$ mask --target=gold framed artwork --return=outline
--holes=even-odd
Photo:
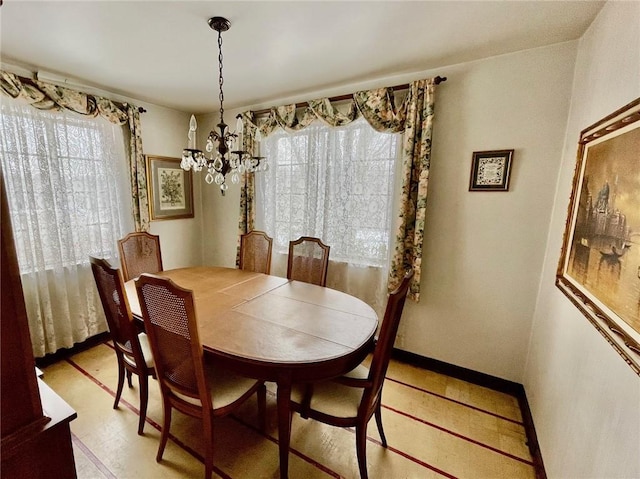
[[[185,171],[180,166],[180,159],[165,157],[146,155],[146,167],[148,187],[150,220],[157,220],[189,218],[194,218],[192,171]]]
[[[581,131],[576,165],[562,249],[555,284],[579,309],[636,372],[640,376],[640,98]]]
[[[511,169],[511,165],[514,149],[508,150],[501,150],[473,152],[472,161],[469,191],[508,191]]]

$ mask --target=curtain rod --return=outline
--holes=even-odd
[[[348,100],[353,98],[353,94],[349,94],[345,95],[341,95],[328,98],[331,102]],[[411,85],[407,83],[408,84],[397,85],[390,88],[395,91],[400,91],[408,89]],[[262,115],[267,114],[271,112],[271,108],[264,109],[253,111],[253,115]],[[434,83],[437,85],[447,80],[447,77],[436,76],[434,79]],[[296,108],[300,108],[308,106],[308,102],[304,102],[300,103],[296,103]]]

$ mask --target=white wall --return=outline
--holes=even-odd
[[[401,325],[397,346],[412,352],[511,380],[521,382],[554,193],[568,111],[576,41],[405,76],[346,86],[337,91],[325,91],[271,102],[275,105],[381,86],[390,86],[425,77],[438,75],[447,76],[448,80],[437,88],[434,127],[434,145],[431,167],[423,266],[422,301],[417,304],[408,301]],[[215,186],[203,186],[205,264],[234,266],[237,240],[239,188],[231,186],[224,198]],[[467,192],[472,151],[515,148],[510,192],[503,193]],[[218,120],[217,114],[199,117],[199,144],[203,145],[204,136]],[[235,112],[224,112],[228,124]]]
[[[194,191],[194,218],[170,220],[152,221],[149,232],[160,236],[163,263],[164,269],[201,265],[203,261],[202,230],[203,216],[201,195],[200,178],[197,174],[193,176]],[[147,109],[146,113],[141,114],[141,123],[143,150],[146,155],[161,156],[180,158],[182,154],[182,150],[187,144],[187,137],[189,114],[150,104],[135,102]]]
[[[421,301],[417,304],[408,301],[400,328],[398,347],[428,357],[521,383],[538,285],[567,117],[576,44],[570,42],[441,69],[437,72],[449,79],[436,93],[436,111],[425,236]],[[472,151],[515,149],[509,192],[468,192]]]
[[[218,185],[212,184],[207,184],[204,180],[206,174],[204,171],[193,175],[199,175],[202,193],[203,217],[203,260],[205,265],[235,267],[235,263],[238,240],[238,229],[240,194],[240,188],[230,183],[227,191],[223,197]],[[218,124],[220,120],[218,112],[205,115],[200,115],[196,118],[198,123],[197,140],[198,148],[204,150],[208,133]],[[225,110],[225,122],[235,129],[235,116],[243,110]]]
[[[640,96],[640,2],[608,2],[579,43],[571,105],[563,157],[533,325],[529,355],[523,382],[531,408],[547,474],[551,478],[640,478],[640,379],[587,320],[553,284],[560,251],[577,151],[577,142],[581,130]]]

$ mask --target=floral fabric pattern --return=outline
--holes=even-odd
[[[340,113],[327,97],[309,101],[309,105],[298,113],[295,104],[272,108],[267,117],[254,120],[252,112],[243,112],[245,150],[249,146],[253,149],[255,134],[258,129],[263,136],[267,136],[280,126],[286,131],[297,131],[319,119],[331,126],[343,126],[355,120],[361,114],[373,128],[380,132],[403,133],[402,160],[402,185],[401,198],[388,283],[389,291],[395,289],[400,283],[406,270],[413,269],[414,273],[408,296],[415,301],[419,302],[423,244],[431,148],[435,85],[434,79],[425,79],[412,82],[407,95],[398,109],[395,105],[392,88],[384,88],[355,92],[346,114]],[[245,175],[241,197],[240,234],[245,233],[253,228],[255,217],[253,205],[254,197],[253,176]],[[239,247],[237,261],[239,265]]]
[[[254,203],[255,192],[254,173],[250,173],[245,171],[241,177],[240,190],[240,212],[238,230],[238,237],[236,257],[236,268],[240,266],[240,236],[253,230],[255,221],[255,201]],[[255,147],[255,139],[256,127],[253,122],[251,112],[246,112],[242,114],[243,128],[242,149],[245,151],[253,152]]]
[[[354,99],[357,104],[359,110],[373,128],[380,132],[400,133],[405,130],[406,111],[408,106],[408,102],[409,96],[407,96],[400,108],[396,110],[394,102],[393,90],[389,88],[382,88],[366,91],[362,91],[354,93]]]
[[[328,125],[332,127],[337,127],[346,125],[352,122],[360,116],[355,101],[351,101],[349,105],[349,109],[347,114],[340,113],[331,103],[327,97],[322,99],[309,101],[309,108],[315,115],[315,116],[323,121]]]
[[[147,186],[146,165],[142,147],[140,115],[137,107],[127,105],[128,124],[130,133],[129,144],[129,158],[132,204],[132,213],[134,220],[135,228],[137,232],[145,232],[149,230],[150,220]]]
[[[84,93],[67,88],[19,76],[6,71],[0,70],[0,92],[12,98],[19,98],[26,101],[35,108],[42,110],[68,110],[82,115],[95,117],[99,115],[112,123],[128,127],[130,135],[129,150],[129,160],[131,172],[133,215],[135,223],[136,231],[147,231],[149,227],[149,218],[145,164],[143,155],[139,113],[137,108],[133,105],[117,103],[108,99]]]
[[[419,302],[422,258],[431,149],[432,128],[434,113],[434,97],[435,83],[431,80],[421,80],[412,83],[406,101],[407,109],[403,139],[402,191],[398,225],[396,231],[395,246],[390,268],[389,289],[392,290],[399,285],[406,270],[412,267],[414,275],[408,296],[415,301]]]

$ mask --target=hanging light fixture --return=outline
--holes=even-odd
[[[183,149],[181,167],[186,170],[202,171],[204,169],[208,172],[204,180],[209,184],[214,183],[219,185],[223,194],[229,188],[226,179],[228,174],[233,185],[239,183],[241,174],[246,171],[250,172],[263,171],[267,169],[266,158],[259,156],[254,156],[249,152],[242,150],[243,123],[240,115],[237,116],[236,131],[230,131],[228,126],[224,121],[224,114],[222,32],[230,29],[230,22],[224,17],[213,17],[208,20],[209,27],[218,32],[218,41],[220,121],[217,125],[218,131],[214,129],[209,133],[206,145],[206,153],[196,148],[196,136],[197,124],[194,114],[190,118],[188,137],[189,141],[188,148]],[[259,153],[261,137],[259,130],[256,131],[255,140]]]

